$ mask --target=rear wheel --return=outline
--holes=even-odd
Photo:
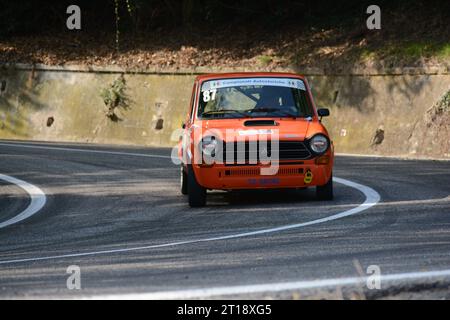
[[[187,175],[185,170],[183,166],[181,166],[180,179],[180,188],[181,192],[183,195],[187,195],[188,193],[188,188]]]
[[[199,185],[196,179],[192,166],[189,166],[187,174],[188,186],[188,201],[190,206],[193,207],[200,207],[205,206],[206,202],[206,189]]]
[[[326,185],[316,187],[316,195],[319,200],[333,200],[334,195],[333,194],[333,179],[331,174],[329,181],[325,184]]]

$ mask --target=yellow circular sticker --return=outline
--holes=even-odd
[[[304,182],[305,184],[309,184],[311,183],[313,179],[313,175],[311,171],[310,170],[306,170],[308,171],[306,172],[304,178]]]

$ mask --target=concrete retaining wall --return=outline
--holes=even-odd
[[[356,76],[348,76],[314,76],[310,79],[312,83],[317,105],[330,106],[332,116],[324,121],[329,128],[334,139],[338,152],[386,155],[411,156],[450,157],[450,151],[448,143],[450,136],[449,130],[441,130],[435,133],[433,140],[437,143],[431,148],[425,148],[427,129],[420,125],[427,121],[427,111],[450,90],[450,75],[404,75]],[[377,130],[382,139],[381,144],[376,144],[374,140]],[[417,140],[417,136],[423,136],[423,140]],[[418,134],[417,130],[423,131]]]
[[[127,95],[130,99],[130,109],[118,112],[121,121],[113,122],[105,116],[105,107],[100,91],[119,77],[121,70],[94,70],[19,66],[2,66],[0,70],[0,139],[20,139],[162,146],[173,146],[170,138],[173,131],[178,129],[187,111],[194,75],[187,72],[172,73],[152,72],[125,73]],[[335,75],[325,75],[318,73],[309,76],[318,105],[330,107],[332,116],[324,120],[332,135],[338,152],[409,156],[418,156],[450,157],[448,147],[439,144],[432,150],[424,153],[414,131],[425,116],[427,111],[450,87],[450,74],[408,72],[407,74]],[[381,143],[372,143],[376,131],[385,133]],[[50,117],[54,120],[51,126],[47,126]],[[440,136],[439,141],[447,138]],[[156,125],[162,123],[162,129]]]
[[[117,111],[120,121],[114,122],[105,117],[105,105],[100,94],[102,89],[108,87],[119,75],[115,73],[68,72],[54,71],[34,71],[9,69],[1,72],[0,81],[6,80],[6,91],[0,95],[0,138],[9,139],[30,139],[35,140],[85,142],[166,146],[170,144],[170,134],[180,127],[188,106],[194,76],[144,74],[126,75],[126,93],[130,101],[130,109]],[[162,129],[157,130],[156,125],[159,119],[162,119]],[[51,116],[55,122],[47,128],[47,121]]]

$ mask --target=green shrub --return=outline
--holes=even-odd
[[[106,116],[114,121],[120,120],[116,114],[116,108],[129,109],[129,99],[126,93],[126,82],[123,75],[119,76],[110,86],[101,90],[100,95],[102,97],[103,101],[107,108],[106,112]]]

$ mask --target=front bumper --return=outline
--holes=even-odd
[[[272,164],[272,170],[277,173],[273,175],[267,175],[261,174],[261,170],[262,166],[254,165],[235,166],[215,165],[210,167],[206,167],[195,165],[193,167],[198,183],[208,189],[234,190],[237,189],[267,189],[290,188],[302,188],[311,186],[324,185],[328,182],[332,174],[333,158],[328,165],[319,165],[313,160],[303,161],[296,164],[286,164],[282,163],[276,164]]]

